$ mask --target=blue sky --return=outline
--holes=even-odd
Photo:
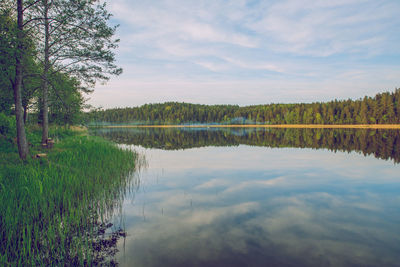
[[[400,0],[230,0],[140,0],[109,0],[108,9],[114,16],[112,22],[120,24],[117,37],[122,40],[117,51],[117,63],[125,70],[121,76],[112,78],[106,85],[98,84],[90,98],[90,104],[104,108],[134,106],[150,103],[173,101],[209,104],[237,104],[241,105],[279,103],[325,101],[336,99],[359,98],[365,95],[371,96],[383,91],[391,91],[400,86]]]

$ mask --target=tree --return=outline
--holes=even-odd
[[[28,144],[26,137],[25,128],[23,117],[22,99],[21,88],[22,88],[23,68],[22,63],[25,49],[24,46],[24,26],[23,13],[24,15],[23,0],[17,0],[17,23],[16,42],[15,65],[15,80],[13,84],[14,99],[15,109],[16,122],[17,134],[17,140],[19,155],[21,159],[26,160],[29,153],[29,149]]]
[[[78,80],[70,77],[63,73],[56,73],[49,79],[52,89],[51,93],[49,96],[50,101],[49,110],[49,120],[58,124],[63,125],[68,125],[78,123],[80,118],[81,111],[84,104],[84,100],[80,92],[80,84]]]
[[[15,79],[15,75],[16,40],[17,24],[10,6],[7,8],[4,4],[0,8],[0,52],[0,86],[2,89],[0,93],[0,111],[9,114],[13,113],[13,86]],[[24,33],[24,49],[22,57],[22,86],[21,90],[22,104],[24,112],[24,123],[26,116],[28,107],[34,96],[34,94],[39,87],[39,71],[41,67],[34,61],[35,47],[32,37],[25,32]]]
[[[2,91],[0,95],[1,111],[7,113],[14,112],[16,117],[16,128],[18,149],[21,159],[25,160],[29,152],[28,144],[26,138],[25,125],[27,109],[35,90],[33,81],[38,78],[33,74],[38,67],[33,57],[35,50],[32,37],[25,29],[24,14],[29,5],[25,6],[23,1],[17,1],[16,8],[14,1],[3,1],[0,6],[0,36],[0,48],[1,54],[0,59],[1,67],[0,84]],[[10,100],[10,95],[13,95],[14,101]],[[15,106],[12,106],[13,101]]]
[[[368,99],[369,98],[365,97],[364,98],[361,102],[360,112],[359,117],[360,115],[360,123],[362,124],[366,124],[368,121],[368,101],[367,103]]]
[[[114,54],[112,50],[117,47],[119,41],[112,38],[117,28],[108,26],[107,23],[111,16],[107,11],[105,3],[101,4],[99,0],[41,0],[33,3],[28,23],[32,23],[33,29],[39,33],[37,41],[39,44],[40,60],[43,66],[42,83],[42,126],[43,128],[42,139],[43,144],[48,140],[48,134],[49,80],[51,75],[55,73],[62,72],[81,80],[88,87],[92,86],[99,80],[108,80],[110,75],[118,75],[123,71],[114,64],[115,58]]]

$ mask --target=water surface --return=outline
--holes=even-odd
[[[388,130],[260,129],[98,129],[94,132],[138,151],[146,157],[147,167],[140,172],[140,187],[127,197],[123,205],[123,224],[128,234],[127,238],[119,243],[120,252],[117,259],[121,266],[400,266],[400,174],[399,155],[399,130]]]

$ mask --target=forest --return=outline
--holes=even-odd
[[[400,89],[395,89],[395,92],[388,92],[380,93],[373,97],[364,96],[366,97],[356,100],[336,100],[324,103],[320,102],[312,103],[286,104],[273,104],[246,106],[230,105],[205,105],[173,102],[169,102],[160,104],[146,104],[139,107],[106,109],[96,109],[84,114],[83,121],[90,125],[125,124],[242,124],[396,124],[400,123]]]

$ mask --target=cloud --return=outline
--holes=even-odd
[[[106,107],[139,105],[147,102],[182,101],[210,104],[219,103],[257,104],[275,102],[325,101],[335,98],[356,98],[386,90],[392,90],[398,86],[400,51],[398,44],[400,40],[400,2],[393,0],[337,0],[329,1],[317,0],[247,1],[202,0],[150,1],[114,0],[109,2],[109,9],[114,15],[114,22],[121,24],[117,34],[121,41],[121,47],[117,54],[118,62],[124,69],[124,74],[104,86],[98,85],[91,101],[92,104]]]
[[[392,1],[343,1],[316,1],[304,0],[300,1],[289,0],[277,2],[271,6],[260,7],[263,13],[261,18],[248,24],[251,28],[270,41],[270,48],[283,53],[287,52],[302,55],[320,56],[324,57],[342,53],[366,53],[371,54],[381,51],[381,47],[388,45],[384,42],[388,39],[388,19],[393,18],[395,22],[390,23],[389,27],[395,27],[399,25],[399,20],[394,18],[396,13],[394,10],[399,10],[400,5]]]
[[[246,35],[224,26],[223,24],[216,22],[216,10],[208,9],[206,5],[193,6],[186,1],[175,1],[173,5],[164,1],[159,1],[145,5],[142,4],[136,5],[129,1],[116,1],[111,3],[111,11],[115,13],[120,19],[134,27],[136,33],[130,37],[134,40],[139,41],[165,41],[169,40],[173,41],[190,42],[225,43],[247,47],[257,47],[257,41]],[[220,6],[214,8],[217,10]]]

